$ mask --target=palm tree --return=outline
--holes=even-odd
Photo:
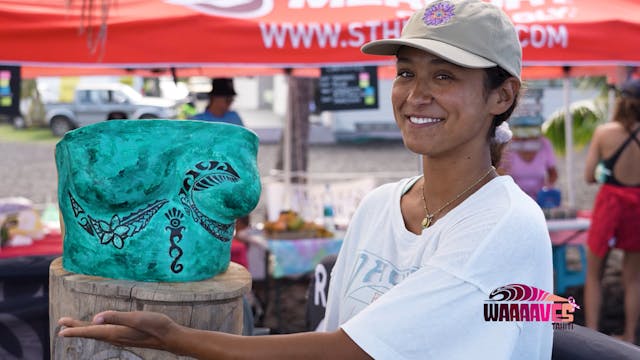
[[[599,95],[593,99],[576,101],[569,106],[573,127],[573,143],[576,148],[581,149],[589,143],[596,126],[606,121],[609,107],[607,95],[608,90],[608,86],[606,82],[606,77],[586,77],[578,81],[578,87],[583,89],[590,88],[597,88],[601,89]],[[566,151],[565,142],[565,109],[558,109],[549,116],[544,122],[542,126],[543,133],[550,141],[557,152],[563,155]]]

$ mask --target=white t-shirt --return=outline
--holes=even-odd
[[[487,322],[484,318],[484,304],[493,289],[510,284],[524,284],[553,292],[551,244],[542,211],[507,175],[493,179],[419,235],[411,233],[404,225],[400,207],[400,197],[417,179],[412,178],[379,187],[365,198],[354,215],[332,273],[325,319],[325,330],[332,331],[340,327],[366,352],[375,359],[550,359],[553,333],[551,322]]]

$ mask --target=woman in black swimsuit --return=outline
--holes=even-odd
[[[594,133],[587,159],[585,171],[585,180],[590,183],[598,182],[602,184],[595,200],[588,240],[587,263],[587,276],[585,286],[585,308],[586,326],[597,330],[600,311],[601,296],[600,277],[605,257],[611,246],[624,250],[622,277],[625,294],[625,325],[622,339],[629,342],[635,342],[635,334],[640,314],[640,87],[640,78],[624,84],[616,106],[613,121],[600,125]]]

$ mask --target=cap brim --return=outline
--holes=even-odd
[[[396,55],[398,50],[402,46],[407,46],[419,49],[433,54],[457,65],[470,68],[490,68],[499,65],[482,57],[440,41],[429,39],[385,39],[370,42],[361,47],[363,53],[375,55]]]

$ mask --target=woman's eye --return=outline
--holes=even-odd
[[[450,75],[446,74],[439,74],[434,77],[438,80],[449,80],[453,78]]]
[[[397,73],[397,77],[408,78],[408,77],[412,77],[412,74],[410,72],[406,71],[398,71]]]

